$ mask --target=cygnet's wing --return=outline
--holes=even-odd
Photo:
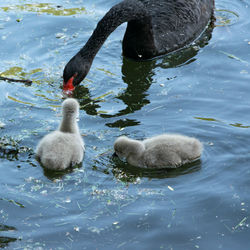
[[[182,162],[180,157],[172,148],[165,144],[159,144],[146,149],[146,150],[144,154],[144,159],[145,165],[149,168],[175,168],[180,165],[181,165]]]

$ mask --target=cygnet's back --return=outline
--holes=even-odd
[[[149,139],[144,140],[143,143],[145,147],[144,158],[145,165],[149,167],[155,167],[153,166],[162,167],[166,167],[174,168],[179,166],[193,161],[199,158],[202,152],[202,145],[200,141],[195,138],[177,134],[161,134],[163,135],[156,136]]]
[[[142,141],[134,140],[128,138],[124,136],[120,137],[115,141],[114,148],[117,155],[121,158],[125,158],[130,164],[138,167],[149,168],[175,168],[187,163],[191,162],[199,158],[201,154],[202,150],[202,145],[200,141],[195,138],[176,134],[162,134]]]
[[[80,135],[79,129],[77,123],[77,119],[79,112],[79,105],[77,101],[72,98],[68,98],[63,102],[62,107],[62,113],[63,117],[58,131],[55,131],[45,136],[39,143],[36,150],[36,157],[41,163],[44,167],[48,169],[59,170],[63,170],[69,167],[79,163],[82,161],[84,154],[84,143]]]

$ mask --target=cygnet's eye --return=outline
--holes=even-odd
[[[74,113],[76,111],[74,109],[70,108],[68,108],[66,112],[69,113]]]
[[[123,150],[122,147],[119,146],[115,148],[116,152],[121,153],[122,153]]]
[[[122,154],[122,150],[119,148],[115,148],[115,152],[119,155],[121,155]]]

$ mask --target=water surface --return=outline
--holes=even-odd
[[[0,205],[0,246],[12,249],[219,249],[249,249],[249,205],[250,171],[249,167],[250,91],[250,67],[249,2],[245,0],[216,0],[216,28],[205,33],[199,41],[177,53],[145,62],[138,63],[122,57],[121,42],[126,26],[122,25],[108,39],[97,55],[88,76],[74,94],[81,104],[79,125],[86,144],[86,156],[81,167],[63,174],[45,172],[34,159],[34,150],[39,140],[47,133],[57,128],[60,118],[62,71],[66,63],[88,39],[98,21],[117,0],[74,1],[60,0],[42,1],[14,0],[0,3],[0,74],[7,77],[26,78],[33,80],[32,85],[0,81]],[[114,139],[123,134],[140,139],[164,132],[182,133],[199,138],[204,143],[204,152],[200,161],[176,170],[141,171],[112,157]]]

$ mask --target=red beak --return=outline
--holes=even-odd
[[[63,82],[63,91],[66,92],[73,92],[73,91],[75,88],[73,84],[74,78],[74,76],[73,76],[66,82],[67,83]]]

